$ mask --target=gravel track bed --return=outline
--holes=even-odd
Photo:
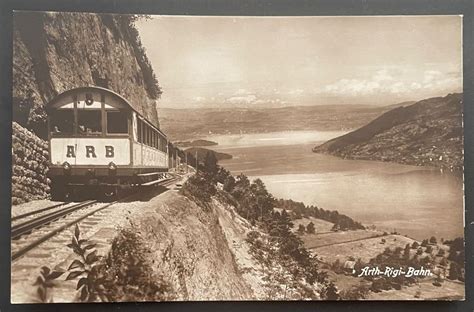
[[[76,256],[66,245],[70,243],[74,232],[74,227],[70,227],[29,252],[23,257],[12,263],[11,284],[11,303],[33,303],[36,299],[36,286],[33,285],[42,266],[47,266],[52,269],[54,268],[67,269]],[[138,212],[149,203],[150,199],[160,195],[164,190],[159,190],[136,195],[124,202],[117,203],[85,219],[78,223],[81,233],[81,237],[97,243],[97,250],[99,255],[106,255],[109,250],[111,242],[121,227],[126,226],[130,221],[129,216]],[[57,285],[53,291],[54,302],[71,302],[75,300],[76,292],[75,287],[78,280],[65,281],[67,274],[57,279]],[[41,200],[20,205],[17,214],[24,213],[55,204],[55,202],[45,200]],[[183,183],[182,180],[175,183]]]

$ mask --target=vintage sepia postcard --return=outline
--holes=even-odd
[[[211,16],[131,15],[59,12],[14,11],[13,18],[13,86],[11,230],[11,303],[284,300],[465,300],[464,237],[462,15],[389,16]]]

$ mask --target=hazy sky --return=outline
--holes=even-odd
[[[415,100],[462,91],[462,18],[457,16],[365,17],[213,17],[155,16],[150,20],[142,20],[137,23],[141,38],[163,91],[160,107],[209,107],[228,106],[267,107],[301,105],[341,104],[375,104],[386,105],[409,100]]]

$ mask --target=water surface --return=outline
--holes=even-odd
[[[288,198],[326,209],[338,211],[366,224],[372,224],[381,229],[398,232],[420,239],[434,235],[439,238],[451,238],[463,235],[463,185],[461,176],[434,168],[413,166],[373,161],[346,160],[331,156],[313,153],[311,149],[323,139],[326,140],[342,134],[338,132],[297,131],[246,135],[212,136],[205,138],[220,143],[215,149],[234,155],[232,159],[219,162],[234,174],[244,173],[251,178],[261,178],[272,193],[278,198]]]

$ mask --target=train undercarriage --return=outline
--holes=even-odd
[[[92,198],[115,199],[123,195],[139,188],[151,187],[160,183],[168,179],[172,176],[167,170],[160,168],[132,169],[125,168],[121,170],[106,168],[51,168],[50,172],[51,182],[51,196],[52,200],[63,201],[70,201],[87,197]]]

